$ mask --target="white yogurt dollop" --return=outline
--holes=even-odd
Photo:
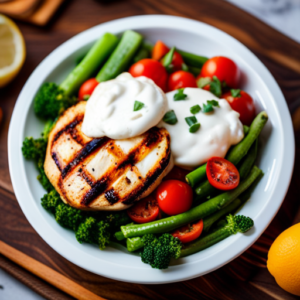
[[[83,133],[89,137],[96,138],[104,136],[114,139],[124,139],[141,135],[152,127],[157,125],[167,111],[167,100],[166,96],[160,88],[156,86],[152,80],[143,76],[135,78],[128,73],[123,73],[114,79],[106,82],[100,83],[95,89],[87,103],[86,110],[82,126]],[[135,101],[143,102],[144,106],[139,110],[134,112],[134,105]]]
[[[197,88],[185,88],[183,93],[187,95],[186,100],[174,101],[174,95],[179,91],[173,91],[166,94],[168,99],[168,107],[167,111],[174,110],[176,116],[179,121],[174,125],[169,125],[162,120],[157,127],[164,127],[169,131],[171,138],[171,149],[174,159],[175,165],[188,169],[192,169],[208,161],[208,159],[214,156],[224,157],[231,146],[236,144],[244,138],[243,126],[239,119],[239,114],[232,109],[226,100],[218,98],[211,93],[205,90]],[[214,107],[214,112],[208,113],[198,112],[195,116],[200,124],[200,129],[194,133],[189,133],[189,125],[186,123],[185,118],[194,115],[190,112],[190,108],[198,104],[203,108],[203,103],[207,104],[207,100],[217,100],[220,107]]]

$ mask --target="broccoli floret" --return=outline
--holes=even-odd
[[[111,236],[110,228],[110,224],[106,221],[102,220],[98,222],[96,218],[92,217],[88,217],[81,223],[80,224],[77,231],[76,232],[76,237],[79,243],[83,243],[84,242],[89,243],[98,244],[101,250],[105,249],[106,245],[109,244]]]
[[[111,237],[111,224],[102,220],[103,221],[101,221],[97,223],[98,231],[98,237],[97,244],[98,244],[100,249],[103,250],[105,249],[106,245],[108,245],[110,241]]]
[[[62,226],[73,230],[76,231],[79,225],[83,220],[85,216],[83,211],[76,209],[62,202],[61,203],[57,205],[55,212],[55,218],[58,223]]]
[[[52,213],[55,214],[56,208],[62,201],[60,197],[60,196],[56,190],[52,189],[49,193],[44,195],[41,200],[41,204],[43,207],[43,208]]]
[[[248,217],[241,215],[236,215],[234,216],[230,214],[226,218],[228,223],[226,227],[227,227],[231,234],[235,234],[239,232],[244,233],[251,229],[252,228],[254,224],[253,220],[249,217]]]
[[[37,162],[45,160],[44,159],[47,145],[47,141],[43,138],[33,139],[35,138],[30,137],[26,137],[24,141],[23,142],[22,150],[23,156],[27,159],[31,159]]]
[[[64,90],[54,83],[44,83],[38,92],[34,100],[34,110],[37,116],[41,118],[46,120],[50,119],[53,120],[56,118],[65,110],[76,103],[77,99],[74,97],[67,96],[64,91]]]
[[[166,233],[161,235],[160,237],[156,237],[156,236],[152,234],[148,234],[142,237],[142,242],[144,243],[144,247],[141,256],[142,261],[151,265],[152,268],[164,269],[168,268],[171,258],[175,258],[175,259],[179,258],[181,251],[182,245],[179,239],[174,238],[171,234]]]
[[[23,143],[22,150],[23,156],[27,159],[31,159],[35,161],[40,174],[39,174],[37,178],[45,189],[49,192],[53,188],[46,175],[44,171],[44,163],[47,145],[47,139],[43,138],[33,139],[35,138],[30,137],[26,137]]]

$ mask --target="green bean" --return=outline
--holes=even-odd
[[[123,35],[120,42],[117,47],[111,55],[100,71],[96,77],[96,80],[100,82],[106,81],[110,79],[114,78],[124,71],[125,71],[128,66],[132,60],[137,50],[140,46],[143,38],[140,34],[130,30],[127,30]]]
[[[130,252],[136,251],[137,250],[143,247],[144,245],[143,241],[142,243],[142,238],[140,237],[135,237],[131,238],[127,238],[126,242],[127,246],[127,250]]]
[[[70,95],[77,91],[81,84],[86,80],[92,76],[93,74],[107,58],[110,55],[117,45],[119,40],[116,36],[110,33],[105,33],[92,47],[81,61],[62,83],[60,84],[60,88],[62,88],[67,95]]]
[[[119,241],[123,240],[124,238],[125,240],[125,237],[122,232],[123,231],[120,231],[115,233],[115,238]]]
[[[213,224],[219,220],[222,217],[237,209],[242,203],[240,199],[235,199],[233,202],[226,206],[222,209],[211,215],[203,219],[203,223],[204,227],[203,228],[203,232],[208,232]]]
[[[184,51],[180,50],[176,48],[176,52],[177,52],[181,55],[183,59],[186,64],[191,66],[193,67],[202,68],[203,64],[209,59],[207,57],[201,56]]]
[[[151,53],[145,48],[142,46],[138,51],[134,57],[133,58],[133,63],[135,63],[141,60],[146,58],[150,58],[151,57]]]
[[[265,174],[261,173],[248,189],[240,195],[240,199],[242,203],[245,203],[250,197],[252,193],[264,175]]]
[[[248,135],[238,144],[232,148],[226,159],[230,161],[234,164],[237,165],[240,161],[247,153],[254,142],[258,137],[261,131],[268,119],[266,112],[261,112],[254,120],[251,125],[249,131]],[[196,196],[196,201],[203,199],[208,196],[216,190],[214,187],[209,184],[208,179],[206,181],[197,186],[195,190]],[[250,169],[248,165],[247,169],[248,168]]]
[[[193,242],[183,249],[181,251],[180,257],[184,257],[195,253],[205,249],[223,240],[231,235],[230,231],[227,228],[227,224],[224,224],[224,226],[213,232],[205,236],[200,239]]]
[[[252,123],[250,127],[248,135],[238,144],[234,147],[232,149],[226,157],[226,159],[230,161],[236,166],[247,153],[249,150],[251,146],[258,137],[268,119],[268,116],[266,112],[262,110],[256,117]]]
[[[258,168],[255,165],[246,179],[240,183],[238,187],[232,191],[226,192],[197,206],[186,212],[178,215],[155,221],[144,224],[131,225],[121,226],[121,229],[125,237],[134,237],[141,236],[148,233],[162,233],[171,231],[186,224],[190,223],[203,218],[210,215],[228,205],[238,197],[241,193],[247,189],[258,176],[262,171]]]
[[[187,70],[191,73],[196,77],[200,74],[201,70],[201,68],[187,65]]]
[[[203,219],[203,233],[207,232],[214,223],[219,220],[222,216],[226,215],[231,212],[238,208],[241,204],[241,202],[239,199],[235,199],[234,201],[227,206],[222,209],[222,210],[218,211],[210,216]],[[143,247],[144,245],[141,237],[135,237],[131,238],[127,238],[127,250],[131,252],[135,251]]]
[[[244,159],[243,160],[241,165],[239,169],[240,178],[242,179],[246,178],[248,174],[255,162],[257,157],[258,145],[258,139],[256,139],[256,140],[252,146],[251,147],[248,153]]]

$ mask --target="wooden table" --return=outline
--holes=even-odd
[[[10,118],[18,95],[22,87],[36,66],[54,49],[69,38],[82,31],[100,23],[127,16],[147,14],[167,14],[187,17],[205,22],[224,30],[248,46],[263,62],[271,72],[280,86],[289,105],[300,98],[300,73],[299,69],[300,55],[300,45],[248,14],[222,0],[189,0],[183,1],[161,0],[149,0],[109,1],[105,2],[88,0],[75,0],[66,2],[49,25],[45,28],[39,28],[20,22],[18,24],[25,37],[27,48],[27,58],[22,70],[15,80],[8,86],[0,91],[0,104],[5,115],[0,130],[0,217],[1,223],[0,239],[72,279],[97,294],[109,299],[252,299],[293,299],[297,298],[281,290],[267,270],[265,264],[269,246],[278,234],[293,223],[300,221],[300,212],[297,200],[300,183],[300,136],[296,132],[296,153],[295,170],[290,188],[284,203],[278,214],[270,226],[258,242],[241,256],[221,269],[199,278],[179,283],[151,286],[119,282],[89,273],[69,262],[54,251],[43,241],[27,221],[20,208],[14,194],[9,175],[7,156],[7,137]],[[0,256],[2,263],[6,265],[8,270],[17,270],[19,279],[26,278],[29,285],[49,299],[70,299],[69,297],[13,265]]]

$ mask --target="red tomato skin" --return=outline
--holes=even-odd
[[[182,227],[174,231],[172,234],[175,238],[177,238],[183,243],[188,243],[198,238],[201,234],[203,230],[203,220],[201,219],[200,221],[192,225],[193,229],[193,230],[184,234],[179,233],[185,230],[185,228],[188,228],[188,225]]]
[[[243,124],[249,126],[250,126],[256,115],[256,113],[253,99],[252,98],[249,94],[243,91],[240,91],[241,97],[233,97],[230,92],[228,92],[222,95],[222,98],[227,100],[233,110],[237,111],[240,115],[240,119]]]
[[[171,68],[172,72],[174,72],[182,69],[182,65],[184,62],[184,61],[179,53],[175,51],[173,55],[173,56],[171,64]]]
[[[193,199],[193,191],[191,187],[187,183],[176,180],[166,180],[161,183],[158,187],[156,191],[156,198],[159,206],[161,210],[165,213],[169,215],[174,215],[182,213],[190,209]]]
[[[211,157],[207,162],[206,170],[206,174],[209,182],[212,186],[220,190],[225,190],[223,191],[231,190],[237,187],[240,181],[240,176],[238,171],[236,167],[230,162],[224,158],[218,157]],[[226,178],[226,184],[222,181]],[[229,178],[230,182],[227,182]],[[218,162],[217,164],[215,163]],[[222,177],[224,176],[225,178]]]
[[[159,214],[159,207],[158,207],[156,199],[151,195],[148,196],[142,199],[135,204],[126,211],[129,217],[135,222],[141,224],[150,222],[155,221]],[[152,204],[149,204],[150,208],[149,214],[151,214],[147,217],[140,216],[143,211],[143,209],[147,204],[147,202]],[[152,203],[156,202],[156,206],[153,206]]]
[[[81,86],[79,90],[78,96],[79,100],[86,100],[85,97],[86,96],[90,96],[93,92],[96,87],[99,83],[95,78],[91,78],[87,80],[81,85]]]
[[[146,58],[139,61],[132,65],[129,70],[129,73],[134,77],[144,76],[149,78],[153,80],[157,86],[158,86],[164,91],[166,91],[166,87],[167,79],[168,75],[167,72],[161,63],[153,59]]]
[[[181,88],[185,88],[189,87],[196,88],[197,86],[196,80],[194,76],[190,73],[186,71],[181,70],[173,73],[169,76],[168,83],[168,90],[171,91]]]
[[[222,82],[226,82],[227,86],[231,87],[232,88],[237,88],[240,80],[240,71],[237,65],[230,59],[226,57],[218,56],[212,58],[205,62],[201,70],[200,77],[208,77],[213,78],[213,76],[215,76]]]

